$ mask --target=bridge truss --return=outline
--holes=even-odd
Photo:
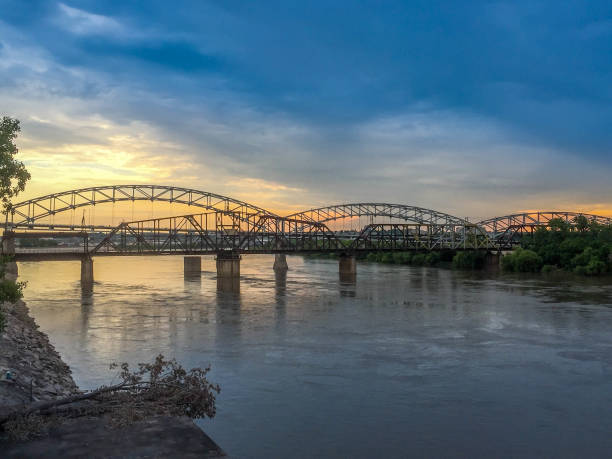
[[[90,251],[90,255],[99,254],[170,254],[175,253],[188,254],[192,253],[213,254],[228,251],[244,253],[276,253],[339,250],[343,248],[342,242],[324,224],[270,215],[252,214],[238,214],[222,211],[215,211],[205,213],[122,223],[107,235]]]
[[[216,253],[224,251],[235,251],[245,253],[279,253],[321,251],[336,251],[476,249],[501,250],[511,249],[520,243],[523,235],[533,233],[538,227],[548,227],[552,219],[560,219],[574,226],[578,215],[605,225],[612,224],[612,218],[574,212],[529,212],[493,218],[473,224],[462,218],[434,210],[401,204],[381,203],[350,203],[310,209],[282,218],[262,208],[233,198],[194,189],[157,185],[112,185],[77,189],[51,194],[14,204],[6,215],[4,239],[19,237],[69,237],[65,233],[84,238],[83,251],[93,254],[198,253]],[[181,204],[204,209],[202,213],[127,222],[117,225],[54,224],[51,217],[83,207],[123,201],[156,201]],[[351,231],[341,231],[329,229],[337,222],[359,223]]]
[[[379,217],[385,217],[411,223],[433,225],[447,225],[451,224],[460,225],[468,224],[467,220],[444,213],[429,209],[401,204],[377,203],[350,203],[312,209],[290,215],[291,218],[298,218],[304,220],[325,223],[345,219],[352,219],[364,217],[370,217],[370,224],[378,223],[373,220]]]
[[[451,224],[371,224],[366,226],[350,244],[350,248],[355,251],[384,251],[388,250],[409,251],[457,250],[484,250],[493,248],[489,238],[478,225],[470,224],[459,225]]]
[[[239,253],[345,252],[371,251],[464,249],[483,249],[490,248],[489,240],[478,226],[471,224],[369,224],[358,234],[341,234],[331,231],[325,223],[309,221],[296,218],[254,214],[239,215],[229,212],[216,211],[199,214],[144,220],[120,224],[91,250],[89,254],[149,254],[194,253],[209,254],[231,251]]]
[[[612,218],[590,214],[571,212],[550,211],[552,212],[534,212],[515,214],[492,218],[477,223],[490,237],[493,244],[500,248],[511,248],[515,245],[520,243],[521,237],[526,234],[532,234],[537,228],[544,227],[548,227],[553,219],[558,219],[567,223],[572,226],[575,226],[577,217],[583,216],[590,222],[596,222],[604,225],[608,225],[612,224]]]
[[[210,210],[220,210],[240,215],[253,214],[272,214],[264,209],[232,198],[208,192],[185,188],[157,185],[112,185],[77,189],[51,194],[14,204],[6,215],[6,221],[5,228],[9,230],[21,228],[83,229],[81,225],[55,225],[43,222],[49,217],[85,206],[95,206],[99,204],[127,201],[157,201],[182,204]],[[112,229],[112,226],[98,226],[97,229]]]

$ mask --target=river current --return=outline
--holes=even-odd
[[[610,457],[612,449],[612,281],[471,274],[442,269],[359,263],[356,282],[339,282],[337,261],[288,257],[290,269],[285,278],[272,271],[272,256],[243,256],[239,292],[218,291],[213,257],[203,257],[201,278],[184,279],[182,257],[101,257],[94,260],[95,283],[92,293],[81,291],[79,261],[19,263],[20,279],[28,281],[25,298],[35,319],[71,368],[76,382],[84,390],[112,382],[115,373],[107,368],[112,361],[135,363],[151,360],[157,353],[176,358],[186,367],[211,365],[210,380],[221,385],[216,418],[198,423],[231,457],[344,457],[349,458],[408,457]]]

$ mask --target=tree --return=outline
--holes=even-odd
[[[575,217],[574,221],[575,225],[578,230],[578,231],[583,232],[587,231],[589,229],[590,223],[588,219],[583,215],[578,215],[580,216]]]
[[[23,163],[15,159],[18,149],[14,142],[21,129],[19,120],[4,116],[0,122],[0,197],[5,211],[10,210],[12,198],[25,189],[26,182],[31,178],[30,174],[26,169]]]

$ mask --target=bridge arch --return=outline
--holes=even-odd
[[[6,228],[32,225],[48,217],[82,207],[126,201],[158,201],[182,204],[210,210],[220,210],[240,215],[251,214],[275,215],[262,208],[236,199],[209,192],[186,188],[160,185],[111,185],[107,186],[90,187],[65,191],[42,196],[14,204],[6,214]]]
[[[401,204],[383,203],[349,203],[311,209],[290,215],[287,217],[322,223],[326,223],[342,219],[360,217],[384,217],[395,218],[407,222],[419,224],[458,225],[464,225],[469,223],[464,219],[444,213],[429,209]]]
[[[586,217],[589,221],[595,221],[598,223],[607,225],[612,224],[612,218],[608,217],[585,213],[560,211],[539,211],[537,212],[530,212],[513,214],[504,216],[491,218],[477,223],[488,233],[494,235],[499,235],[512,230],[523,232],[538,226],[547,226],[552,219],[560,219],[574,226],[576,217],[582,216]]]

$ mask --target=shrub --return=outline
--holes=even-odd
[[[486,253],[482,251],[463,251],[455,254],[452,260],[453,268],[458,269],[472,270],[477,269],[483,269],[485,261]]]
[[[427,254],[424,261],[425,265],[430,266],[434,266],[439,263],[440,259],[441,258],[439,253],[437,252],[429,252],[431,253]]]
[[[586,274],[590,276],[603,274],[607,269],[606,270],[607,267],[605,263],[600,260],[593,258],[587,265],[585,268]]]
[[[536,253],[530,250],[521,250],[517,255],[515,267],[518,272],[539,272],[543,264],[542,258]]]
[[[544,273],[551,273],[557,271],[557,267],[553,265],[547,264],[546,264],[542,267],[541,272]]]
[[[426,260],[426,255],[422,253],[416,253],[412,258],[412,264],[414,265],[421,266],[425,264]]]
[[[543,264],[543,258],[535,252],[531,250],[518,248],[512,253],[507,255],[502,258],[502,268],[507,271],[516,272],[540,272]]]
[[[383,253],[381,259],[379,260],[383,263],[388,263],[386,264],[392,263],[394,262],[393,255],[394,254],[388,253]]]
[[[516,258],[512,253],[503,256],[501,262],[503,271],[514,272],[516,271]]]
[[[21,282],[19,283],[5,279],[1,279],[0,282],[0,333],[4,330],[6,323],[6,319],[2,311],[1,304],[6,301],[7,302],[15,302],[22,297],[22,291],[25,284]]]
[[[413,256],[414,255],[410,252],[401,252],[403,253],[394,254],[397,256],[396,261],[396,263],[407,264],[411,264]]]

